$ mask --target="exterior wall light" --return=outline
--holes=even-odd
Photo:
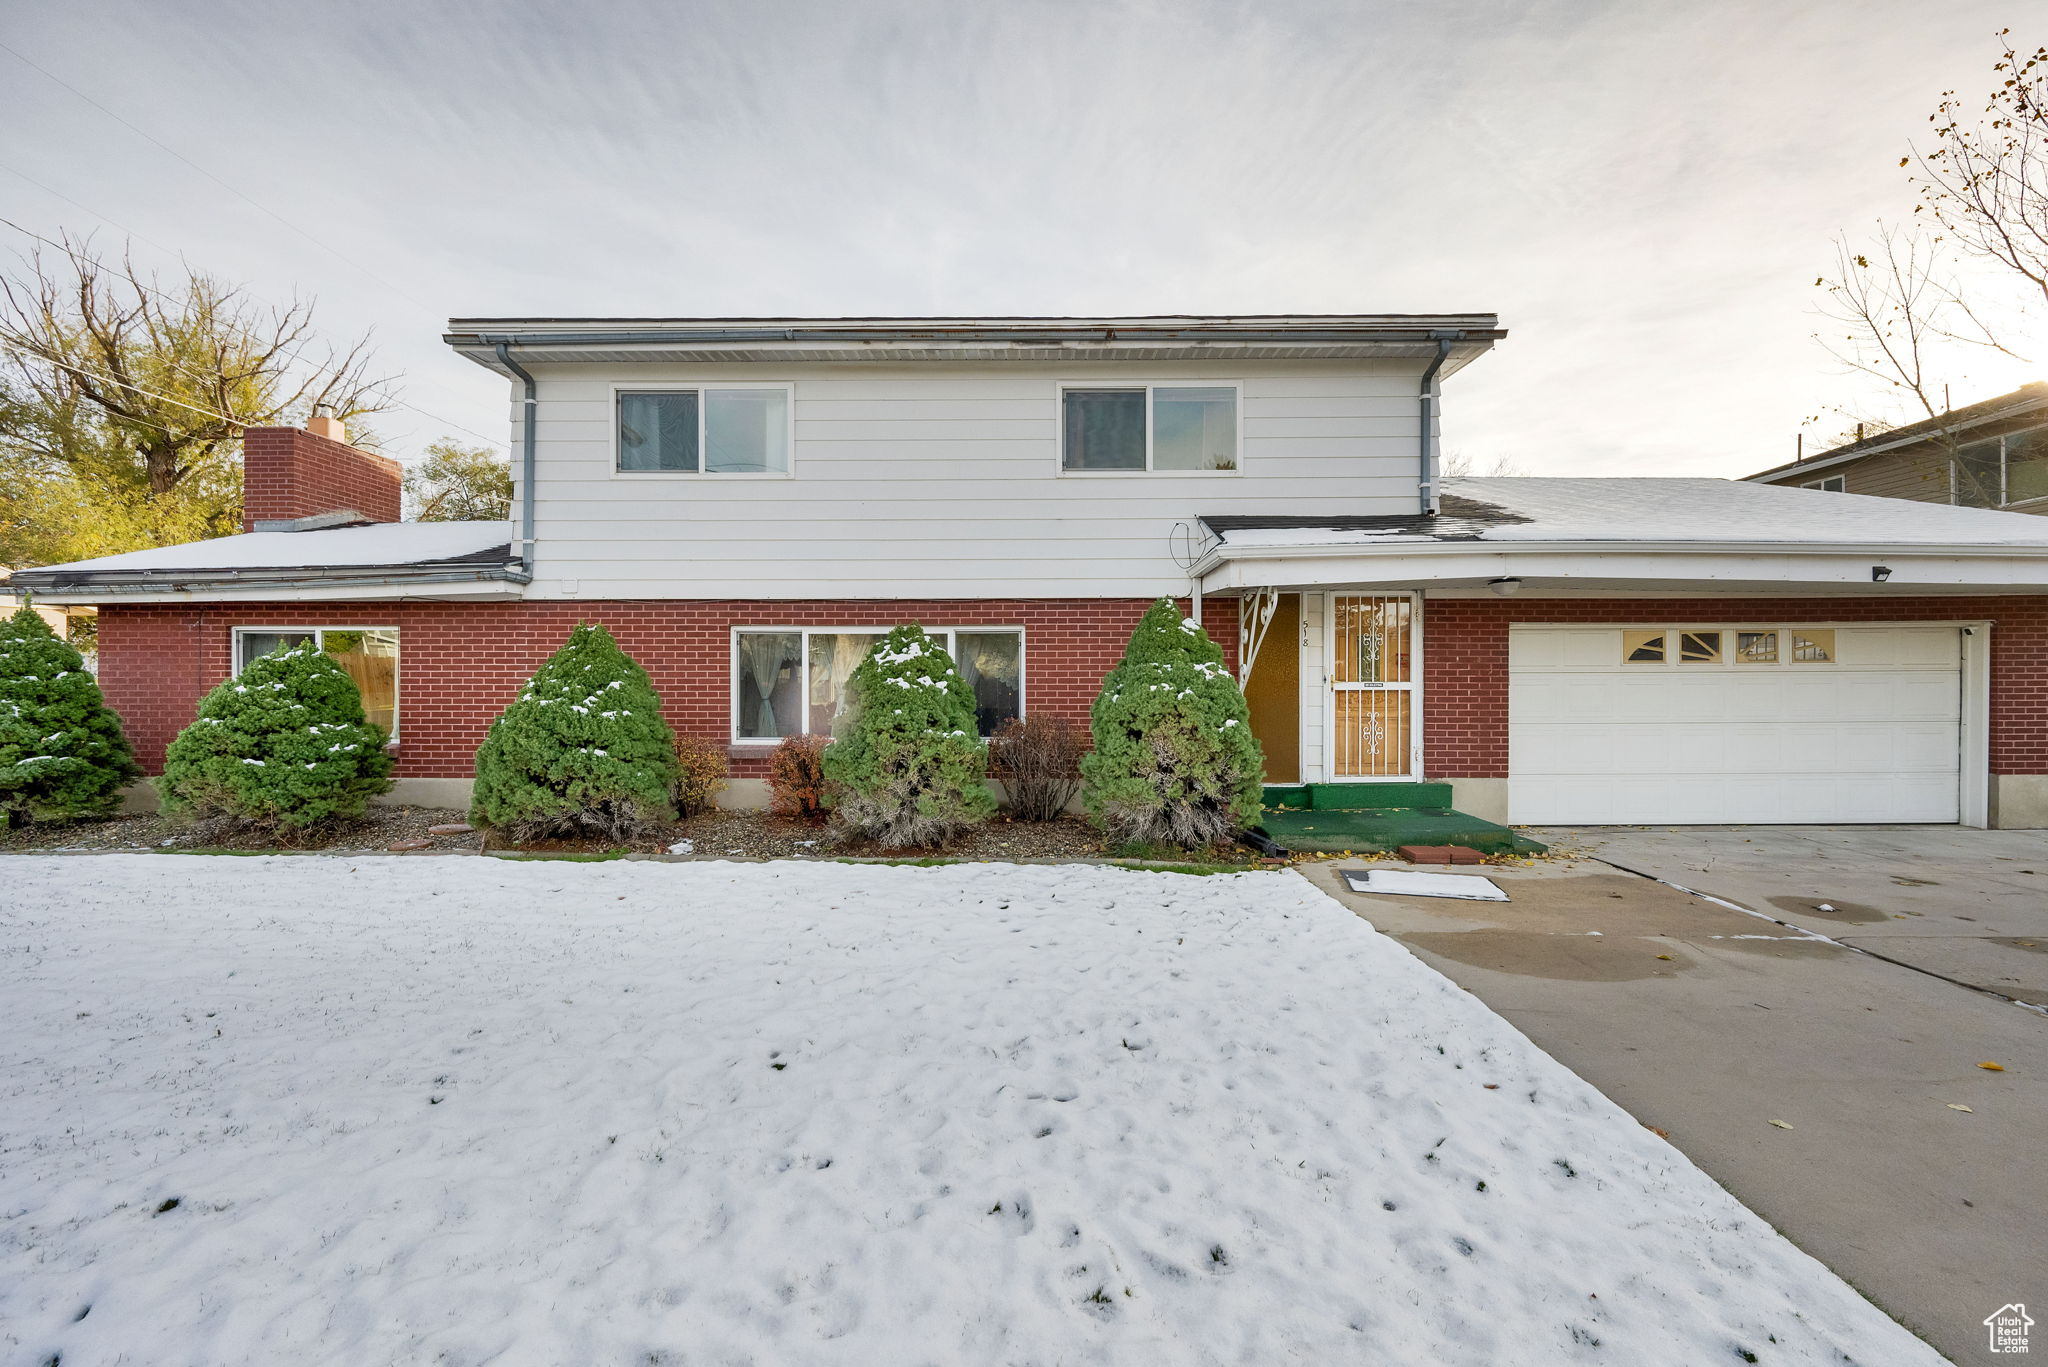
[[[1892,574],[1891,568],[1883,565],[1874,565],[1871,570],[1872,582],[1881,583],[1888,581]]]
[[[1501,577],[1489,581],[1487,587],[1495,596],[1506,597],[1516,594],[1523,588],[1523,582],[1518,577]]]

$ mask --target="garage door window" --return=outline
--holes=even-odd
[[[1832,663],[1835,658],[1835,634],[1833,630],[1792,631],[1791,636],[1791,659],[1793,663]]]
[[[1774,631],[1764,632],[1737,632],[1736,639],[1735,662],[1739,664],[1776,664],[1779,659],[1779,634]]]
[[[1663,663],[1665,659],[1665,633],[1658,631],[1631,630],[1623,632],[1623,662],[1633,664]]]
[[[1626,665],[1657,665],[1676,664],[1680,666],[1814,664],[1835,663],[1835,630],[1820,628],[1793,629],[1703,630],[1628,629],[1621,632],[1621,662]]]
[[[1717,664],[1721,662],[1722,642],[1722,632],[1680,632],[1679,663],[1700,664]]]

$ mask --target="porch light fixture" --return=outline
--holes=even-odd
[[[1522,580],[1515,577],[1500,577],[1488,582],[1487,587],[1495,596],[1506,597],[1519,593],[1523,586]]]
[[[1883,565],[1874,565],[1871,570],[1872,581],[1878,583],[1884,583],[1891,577],[1892,571],[1890,567]]]

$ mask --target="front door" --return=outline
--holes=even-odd
[[[1329,648],[1331,770],[1334,780],[1406,778],[1417,773],[1420,734],[1416,709],[1415,604],[1412,595],[1369,595],[1330,594],[1327,633]]]

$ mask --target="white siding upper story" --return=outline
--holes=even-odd
[[[1202,514],[1403,514],[1420,510],[1419,387],[1426,360],[1398,357],[1331,360],[1156,361],[1037,366],[1029,363],[618,363],[531,365],[537,384],[535,598],[664,598],[1131,597],[1186,593]],[[1145,381],[1238,385],[1241,441],[1237,471],[1067,473],[1060,468],[1061,385],[1096,387]],[[695,385],[787,384],[793,399],[793,458],[788,476],[619,473],[614,469],[617,392]],[[512,386],[515,452],[520,387]]]

